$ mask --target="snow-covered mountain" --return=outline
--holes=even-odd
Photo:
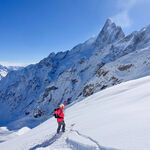
[[[150,84],[150,76],[126,82],[112,87],[99,92],[69,107],[65,109],[66,132],[57,136],[55,135],[57,127],[57,123],[54,117],[41,124],[35,128],[31,129],[24,127],[16,131],[10,131],[5,127],[0,128],[0,142],[3,141],[0,145],[0,150],[119,150],[150,150],[150,130],[149,126],[150,122],[150,94],[149,90]]]
[[[1,65],[0,66],[0,80],[7,75],[8,71],[8,68]]]
[[[24,68],[24,66],[7,66],[8,70],[11,71],[15,71],[20,70]]]
[[[67,101],[68,104],[74,101],[82,100],[82,99],[108,87],[118,84],[122,82],[146,76],[150,74],[150,26],[145,27],[139,31],[134,32],[127,36],[125,36],[121,28],[117,26],[109,19],[108,19],[105,24],[100,33],[95,37],[90,39],[83,43],[76,46],[72,49],[70,51],[60,52],[56,54],[52,53],[46,58],[41,61],[37,64],[28,66],[21,70],[16,71],[8,73],[8,75],[0,81],[0,99],[2,104],[10,108],[10,112],[15,116],[14,120],[26,116],[30,118],[41,118],[50,114],[55,107],[64,101]],[[1,122],[5,123],[7,118],[4,118]],[[8,123],[10,121],[7,119]]]
[[[18,70],[23,68],[24,67],[16,66],[8,66],[8,67],[0,65],[0,80],[8,74],[8,72]]]

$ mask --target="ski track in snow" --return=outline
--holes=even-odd
[[[69,146],[70,144],[70,148],[73,150],[97,150],[97,148],[93,146],[87,146],[83,144],[77,142],[69,139],[67,137],[66,142]]]
[[[99,150],[118,150],[116,149],[110,148],[106,148],[100,145],[97,141],[90,137],[82,134],[78,131],[76,130],[71,130],[72,132],[76,132],[78,135],[91,141],[96,144]]]
[[[61,147],[61,142],[65,143],[66,147],[71,149],[74,150],[116,150],[118,149],[108,148],[105,147],[100,145],[97,141],[90,137],[86,135],[81,134],[79,131],[75,130],[72,129],[72,127],[76,124],[72,124],[71,127],[71,128],[67,133],[66,131],[67,135],[66,137],[65,134],[60,133],[59,135],[57,134],[53,135],[50,139],[45,140],[43,143],[36,145],[28,150],[39,150],[43,149],[41,150],[51,149],[51,147],[53,144],[57,144],[57,142],[58,142],[58,145],[60,144]],[[70,135],[72,134],[76,134],[82,138],[88,140],[88,141],[94,143],[91,145],[90,146],[88,142],[88,144],[80,143],[74,140],[69,137],[69,133]],[[58,141],[59,140],[59,139],[62,141]]]

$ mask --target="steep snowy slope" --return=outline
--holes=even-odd
[[[0,144],[0,149],[5,150],[11,149],[12,150],[69,150],[73,149],[80,150],[101,150],[99,149],[108,150],[118,149],[127,150],[150,150],[150,130],[149,126],[150,122],[150,95],[149,91],[150,83],[150,76],[143,78],[126,82],[112,87],[104,90],[93,95],[65,109],[66,132],[59,136],[55,136],[57,126],[56,119],[52,118],[43,123],[35,128],[31,129],[26,133],[22,135],[17,136],[7,141]],[[24,127],[21,131],[26,131]]]
[[[130,80],[140,78],[145,76],[150,75],[150,47],[146,47],[146,48],[141,49],[124,56],[110,63],[108,63],[99,69],[94,77],[87,83],[86,88],[84,92],[84,95],[89,95],[92,93],[94,93],[102,89],[104,89],[113,85]]]

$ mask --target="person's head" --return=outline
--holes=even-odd
[[[61,104],[60,107],[61,108],[63,109],[64,108],[64,104]]]

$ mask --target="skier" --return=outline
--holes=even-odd
[[[62,132],[65,132],[65,128],[64,115],[63,109],[66,104],[66,102],[65,102],[59,106],[59,108],[54,110],[54,115],[57,119],[58,125],[57,131],[57,135],[60,131],[61,127],[62,127]]]

